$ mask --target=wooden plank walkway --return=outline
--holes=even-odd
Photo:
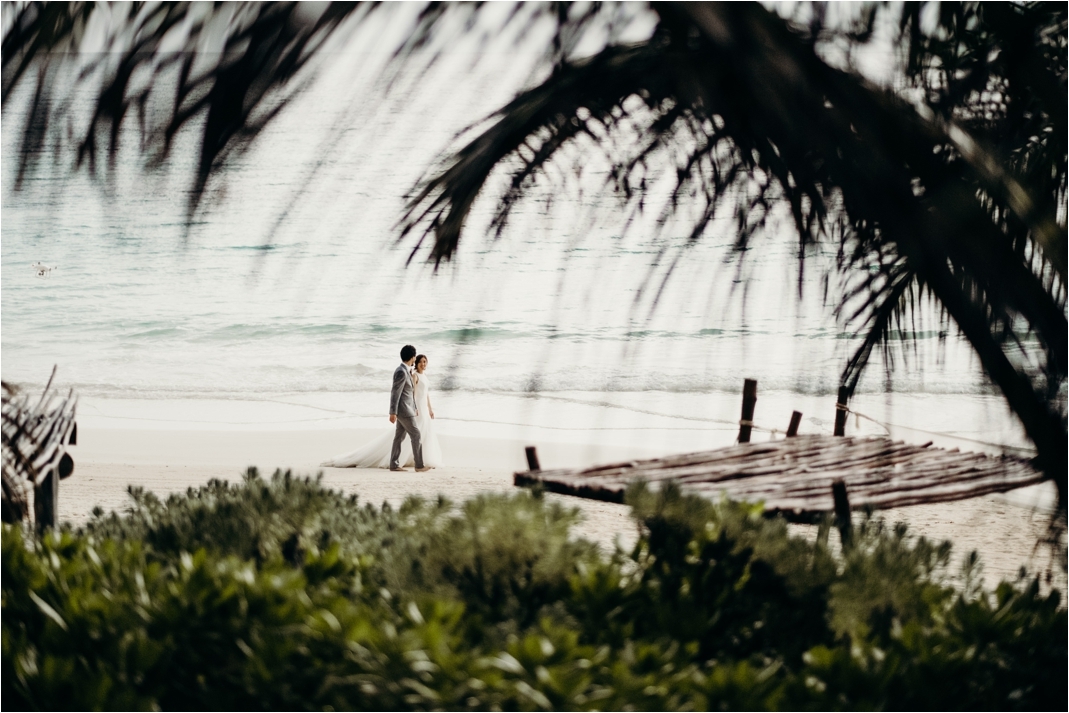
[[[1004,492],[1043,481],[1043,476],[1021,457],[997,456],[902,443],[881,437],[845,437],[814,435],[762,443],[746,443],[723,449],[580,469],[534,470],[514,473],[516,486],[532,487],[540,484],[550,491],[611,502],[622,502],[628,484],[642,478],[654,488],[667,480],[679,484],[684,491],[715,499],[724,495],[733,500],[753,502],[763,501],[768,514],[780,514],[794,522],[814,522],[833,510],[832,483],[842,481],[848,490],[851,509],[882,509],[966,499],[995,492]]]

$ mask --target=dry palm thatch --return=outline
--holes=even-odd
[[[551,491],[612,502],[624,502],[628,486],[640,480],[655,488],[674,482],[684,490],[716,500],[722,497],[748,502],[763,502],[766,513],[779,514],[794,522],[819,522],[833,507],[832,483],[843,482],[848,490],[850,506],[855,509],[884,509],[967,499],[991,493],[1003,492],[1041,482],[1044,477],[1025,460],[1014,456],[991,456],[895,442],[883,437],[865,438],[815,435],[763,443],[746,443],[718,450],[586,468],[515,472],[516,486],[541,486]]]
[[[9,522],[26,520],[30,511],[30,495],[35,485],[39,485],[49,473],[58,472],[62,478],[70,474],[69,459],[65,450],[72,437],[75,427],[76,398],[72,390],[63,398],[51,386],[55,373],[55,369],[41,397],[34,399],[7,382],[2,382],[2,456],[3,490],[3,520]],[[61,465],[66,455],[68,463]]]

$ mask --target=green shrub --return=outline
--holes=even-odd
[[[444,497],[432,502],[410,496],[399,508],[360,506],[357,498],[322,488],[318,479],[300,478],[278,470],[270,480],[262,479],[255,468],[250,468],[239,485],[217,480],[164,501],[140,489],[130,488],[132,504],[127,514],[97,514],[83,530],[94,537],[142,541],[151,556],[165,560],[203,548],[214,553],[265,562],[277,557],[295,563],[305,551],[323,550],[336,543],[350,556],[364,560],[367,585],[405,599],[428,593],[464,601],[469,616],[478,616],[485,625],[507,624],[506,630],[533,625],[547,606],[551,607],[567,596],[576,567],[598,564],[597,548],[591,543],[570,538],[570,527],[578,520],[578,511],[526,496],[480,495],[455,508]]]
[[[638,485],[627,496],[645,530],[629,559],[637,565],[624,584],[613,589],[597,585],[607,600],[596,603],[597,595],[585,594],[586,606],[594,606],[584,617],[590,628],[616,647],[632,636],[645,639],[666,638],[691,645],[698,660],[748,659],[763,660],[771,658],[797,664],[804,652],[815,645],[833,643],[827,624],[828,586],[837,572],[828,550],[788,536],[785,522],[763,518],[760,506],[730,503],[714,506],[698,498],[682,496],[672,485],[655,495]]]
[[[95,537],[143,541],[150,553],[165,559],[202,548],[260,562],[279,556],[295,561],[299,553],[310,547],[324,548],[333,541],[372,556],[389,547],[399,528],[417,529],[448,511],[450,506],[444,499],[430,506],[420,501],[410,501],[397,512],[386,506],[380,510],[369,505],[361,507],[356,496],[347,496],[321,487],[318,480],[298,477],[279,471],[268,481],[260,477],[256,468],[249,468],[240,483],[212,480],[206,486],[188,489],[185,494],[174,494],[163,500],[137,486],[129,489],[131,504],[126,512],[106,514],[98,508],[83,531]]]
[[[373,508],[286,473],[264,481],[251,471],[240,485],[216,482],[163,501],[136,490],[128,514],[99,514],[83,529],[28,539],[18,527],[3,529],[3,704],[5,708],[372,709],[839,709],[882,708],[1025,709],[1065,707],[1066,617],[1058,592],[1043,596],[1036,582],[1003,583],[994,591],[949,586],[949,545],[930,543],[874,520],[858,524],[853,546],[842,553],[826,544],[826,527],[814,543],[790,536],[783,521],[764,518],[754,506],[727,502],[713,504],[669,487],[656,494],[639,485],[627,494],[643,532],[633,551],[602,558],[591,544],[568,536],[577,513],[527,493],[480,497],[459,505],[410,499],[399,508]]]
[[[66,533],[50,535],[29,548],[17,529],[5,527],[3,548],[4,606],[4,706],[52,708],[315,709],[546,709],[592,707],[619,709],[631,704],[650,709],[706,707],[712,699],[752,706],[761,690],[773,688],[746,664],[718,668],[711,673],[654,643],[631,642],[621,650],[583,644],[575,630],[545,620],[499,648],[465,645],[462,604],[433,599],[394,606],[395,600],[365,591],[334,549],[322,555],[309,553],[299,569],[275,561],[260,565],[201,550],[166,566],[147,558],[137,543],[102,542]]]

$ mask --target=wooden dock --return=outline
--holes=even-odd
[[[627,485],[642,479],[655,489],[664,482],[676,482],[684,491],[714,499],[725,497],[736,501],[763,502],[767,514],[779,514],[794,522],[814,522],[835,509],[832,485],[840,481],[849,493],[849,509],[880,509],[967,499],[995,492],[1004,492],[1041,482],[1045,478],[1025,459],[1009,455],[995,456],[909,444],[882,437],[855,437],[808,435],[761,443],[741,443],[732,447],[663,458],[626,462],[581,469],[538,470],[533,448],[527,451],[532,470],[514,473],[516,486],[542,486],[549,491],[622,504]]]

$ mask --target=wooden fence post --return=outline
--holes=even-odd
[[[852,544],[852,524],[850,507],[845,483],[841,480],[834,480],[832,486],[832,491],[836,526],[839,531],[843,550],[848,549]]]
[[[744,383],[742,407],[739,433],[738,438],[738,443],[748,443],[750,439],[753,418],[757,396],[757,380],[746,379]]]
[[[58,520],[58,503],[59,475],[54,471],[50,471],[41,483],[34,486],[34,508],[36,529],[39,534],[43,534],[47,529],[54,528]]]
[[[793,411],[788,429],[786,433],[786,437],[793,437],[797,436],[800,423],[802,417],[802,413],[797,411]]]
[[[529,446],[525,448],[526,457],[530,471],[539,471],[540,467],[535,446]]]
[[[849,392],[846,387],[840,387],[838,393],[838,400],[837,400],[833,435],[838,436],[845,436],[845,425],[848,413],[846,408]]]

